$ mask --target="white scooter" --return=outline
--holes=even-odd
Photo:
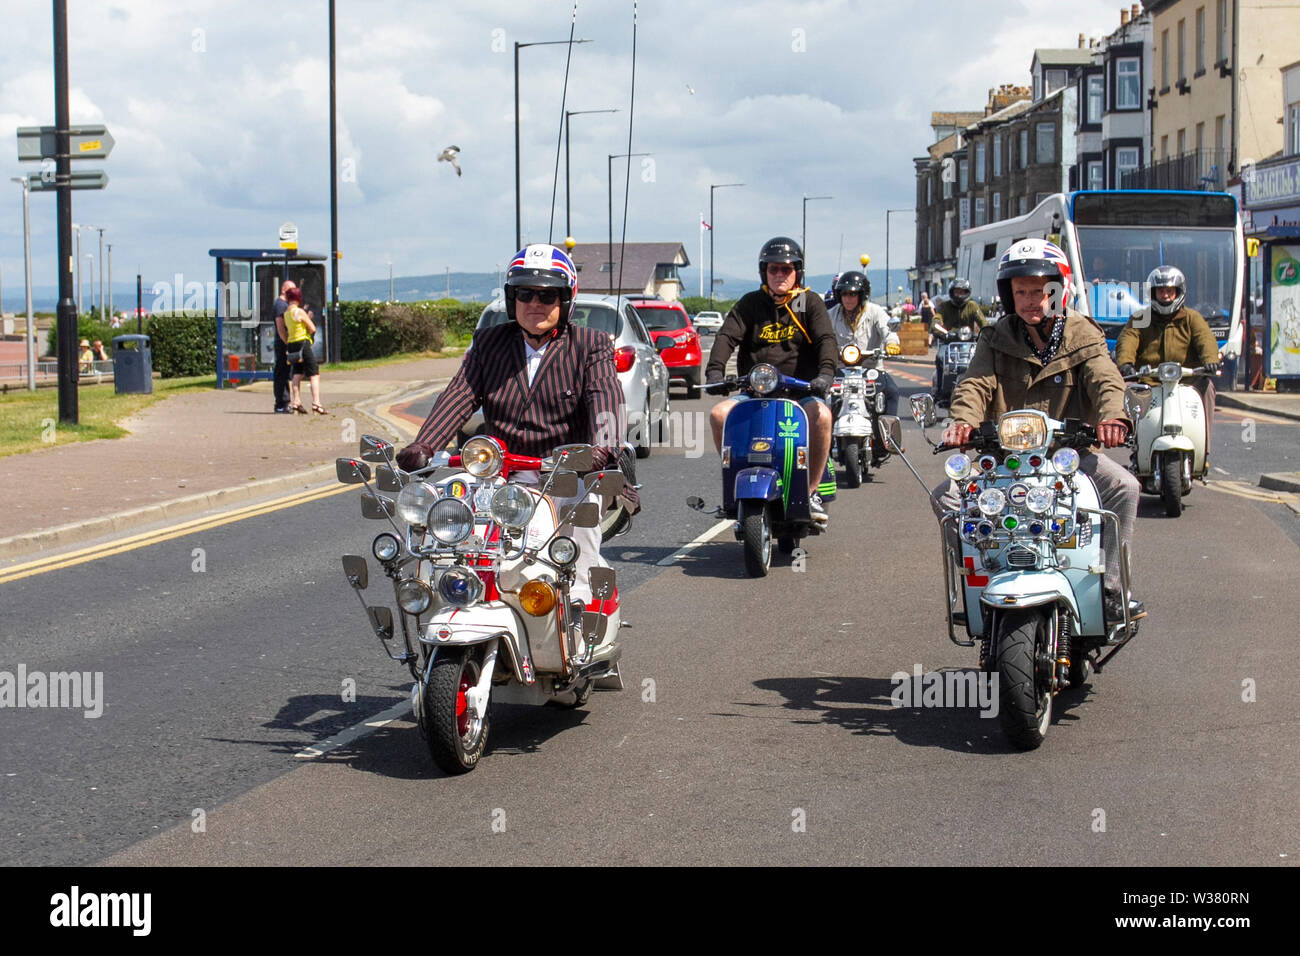
[[[1204,368],[1187,368],[1176,362],[1164,362],[1154,369],[1146,365],[1126,377],[1125,408],[1136,427],[1130,439],[1133,455],[1130,468],[1140,480],[1146,493],[1161,495],[1168,516],[1177,518],[1183,510],[1183,497],[1190,493],[1193,479],[1204,480],[1207,470],[1206,441],[1206,414],[1200,394],[1193,387],[1182,383],[1182,379],[1212,374]],[[1142,382],[1143,378],[1155,380],[1153,384]]]

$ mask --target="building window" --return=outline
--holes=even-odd
[[[1002,218],[1001,199],[1001,193],[994,193],[992,197],[992,221],[998,221]]]
[[[1041,164],[1050,164],[1055,162],[1055,123],[1039,123],[1036,127],[1036,163]]]
[[[975,144],[975,182],[980,183],[985,182],[986,144],[983,140]]]
[[[1087,163],[1087,189],[1094,190],[1104,189],[1104,164],[1100,161],[1091,161]]]
[[[1133,110],[1141,108],[1140,71],[1140,59],[1136,57],[1118,59],[1116,65],[1117,76],[1116,99],[1116,108],[1123,110]]]
[[[1227,0],[1216,0],[1216,63],[1226,63],[1227,55]]]
[[[1104,108],[1104,76],[1100,74],[1094,74],[1087,77],[1087,122],[1098,125],[1102,120]]]
[[[1122,180],[1123,174],[1138,167],[1140,159],[1140,147],[1122,147],[1115,150],[1116,176],[1116,186],[1122,188]]]
[[[944,178],[942,186],[942,193],[943,199],[951,199],[953,194],[953,184],[952,179]]]
[[[1182,156],[1186,151],[1186,132],[1185,128],[1177,130],[1177,148],[1176,155]]]
[[[1287,124],[1288,134],[1286,138],[1287,145],[1285,151],[1289,155],[1295,155],[1300,154],[1300,105],[1290,105],[1287,111]]]
[[[1196,71],[1196,76],[1204,73],[1206,68],[1205,59],[1205,7],[1200,7],[1196,9],[1195,18]]]
[[[1037,102],[1041,97],[1041,82],[1039,73],[1035,73],[1033,77],[1032,86],[1032,101]]]
[[[1179,82],[1186,80],[1185,63],[1185,19],[1180,19],[1177,24],[1177,74]]]
[[[1226,115],[1218,115],[1215,120],[1215,146],[1216,150],[1223,150],[1225,143],[1225,125]]]
[[[1161,144],[1161,158],[1164,159],[1168,158],[1169,154],[1168,145],[1168,135],[1166,134],[1161,136],[1160,146]]]
[[[1166,29],[1161,31],[1160,53],[1161,51],[1161,86],[1162,90],[1166,90],[1170,87],[1169,70],[1169,31]]]
[[[993,166],[992,177],[998,177],[1002,175],[1002,148],[1003,138],[1000,134],[993,137]]]
[[[984,197],[976,197],[974,201],[974,226],[981,226],[985,224],[985,214],[986,206]]]
[[[1057,90],[1063,87],[1067,84],[1068,76],[1067,71],[1062,69],[1051,69],[1046,71],[1046,88],[1043,95],[1048,95]]]
[[[1019,164],[1022,169],[1028,167],[1028,128],[1019,130]]]
[[[967,159],[961,159],[958,163],[958,191],[963,194],[968,190],[969,184],[969,164]]]
[[[1204,122],[1198,122],[1195,127],[1195,147],[1199,154],[1205,147],[1204,139],[1205,127]]]

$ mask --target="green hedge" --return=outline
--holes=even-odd
[[[715,298],[711,306],[708,297],[688,296],[679,300],[688,313],[693,316],[700,312],[710,310],[720,312],[725,316],[739,299],[725,299]]]
[[[97,316],[93,317],[88,312],[78,318],[78,341],[85,339],[91,342],[101,340],[111,356],[113,338],[125,334],[134,334],[136,330],[135,320],[126,320],[120,328],[113,328],[109,322],[100,322]],[[57,316],[47,331],[47,335],[45,356],[50,357],[57,355]],[[145,322],[145,332],[148,333],[148,318]]]
[[[402,352],[439,351],[450,341],[463,341],[470,337],[483,309],[483,304],[444,298],[435,302],[395,303],[341,302],[342,320],[342,356],[348,360],[362,360],[382,357]]]
[[[217,326],[215,312],[198,315],[171,314],[151,316],[145,328],[151,339],[153,369],[164,378],[213,374],[216,368],[216,344]]]

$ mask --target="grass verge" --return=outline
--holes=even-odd
[[[76,442],[121,437],[128,433],[117,423],[159,401],[180,393],[215,388],[215,376],[199,376],[154,381],[152,394],[115,394],[113,382],[80,386],[78,392],[78,425],[59,424],[58,388],[39,389],[35,392],[13,391],[0,397],[0,457]]]

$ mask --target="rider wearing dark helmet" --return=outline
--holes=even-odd
[[[966,278],[958,277],[950,281],[946,299],[937,304],[935,321],[949,331],[953,332],[963,327],[970,327],[974,336],[989,323],[980,306],[971,299],[971,284]],[[936,384],[942,380],[942,347],[936,352]],[[936,340],[932,334],[929,344],[934,345]]]
[[[1212,375],[1218,371],[1220,358],[1217,342],[1205,318],[1197,311],[1186,306],[1186,278],[1181,270],[1171,265],[1161,265],[1152,270],[1147,279],[1150,295],[1150,305],[1132,314],[1116,341],[1115,358],[1122,375],[1132,375],[1138,365],[1158,366],[1162,362],[1178,362],[1184,366],[1197,367],[1205,366]],[[1206,449],[1208,457],[1216,395],[1212,376],[1195,378],[1189,382],[1201,395],[1206,415]]]
[[[897,415],[899,392],[890,375],[884,369],[884,351],[890,350],[890,354],[898,354],[899,338],[889,327],[889,315],[882,307],[870,301],[871,289],[869,280],[862,272],[851,271],[841,274],[835,288],[835,303],[830,310],[829,317],[840,349],[854,343],[863,353],[881,349],[882,355],[871,365],[880,372],[879,385],[886,397],[886,414]]]
[[[728,314],[717,334],[706,365],[705,383],[722,382],[728,358],[736,351],[738,373],[744,377],[757,363],[771,363],[780,373],[810,381],[815,394],[800,401],[808,415],[810,432],[809,475],[821,477],[825,468],[831,444],[832,417],[826,401],[838,363],[838,348],[826,308],[820,296],[804,287],[803,252],[794,240],[779,236],[768,241],[759,252],[759,271],[762,287],[743,296]],[[725,399],[714,406],[709,415],[716,447],[720,450],[726,413],[736,404],[734,399]],[[823,523],[827,520],[819,495],[810,496],[813,519]]]

